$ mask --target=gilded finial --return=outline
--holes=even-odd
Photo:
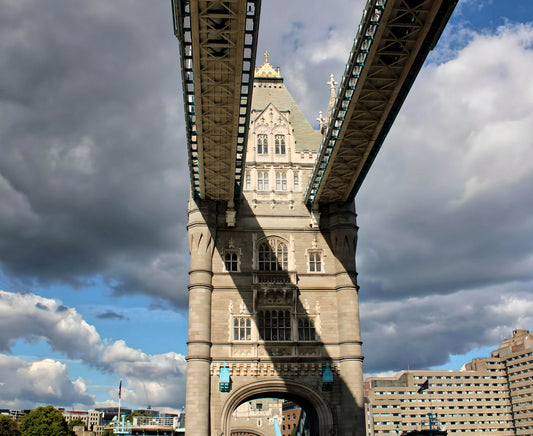
[[[275,78],[281,78],[281,74],[278,66],[275,70],[269,62],[269,58],[270,54],[267,49],[264,54],[265,56],[265,61],[263,65],[259,68],[255,67],[255,73],[254,77]]]

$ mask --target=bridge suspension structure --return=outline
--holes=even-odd
[[[354,198],[371,166],[429,52],[433,49],[456,5],[458,0],[368,0],[338,92],[334,109],[324,135],[314,169],[306,191],[306,203],[310,206],[316,203],[347,202]]]
[[[252,92],[253,71],[255,62],[261,0],[172,0],[174,32],[180,43],[181,70],[191,186],[195,198],[218,200],[230,203],[240,199]]]
[[[305,197],[306,204],[311,207],[316,203],[347,202],[354,198],[371,166],[427,56],[438,40],[458,0],[368,0],[354,42],[337,95],[335,106],[323,138],[312,176],[309,181]],[[172,0],[174,31],[179,41],[191,188],[194,197],[227,202],[231,206],[240,201],[248,129],[259,23],[261,0]]]

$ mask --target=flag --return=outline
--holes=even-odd
[[[429,388],[429,379],[426,379],[422,385],[421,384],[418,390],[417,393],[421,393]]]
[[[121,399],[121,393],[122,379],[120,379],[118,394],[118,398]]]

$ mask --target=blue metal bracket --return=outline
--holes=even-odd
[[[220,392],[229,392],[230,390],[230,369],[224,362],[224,365],[220,368],[219,379],[219,388]]]
[[[331,369],[330,364],[328,361],[323,369],[322,374],[322,391],[330,391],[332,390],[333,380],[333,373]]]

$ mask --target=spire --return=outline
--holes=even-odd
[[[255,67],[255,71],[254,78],[281,78],[280,69],[279,65],[276,69],[269,63],[269,52],[265,50],[265,61],[263,65],[259,68]]]
[[[334,80],[334,76],[332,73],[330,76],[330,81],[326,83],[331,86],[330,87],[330,97],[326,114],[326,118],[325,123],[326,125],[328,123],[331,117],[334,108],[336,97],[336,85],[339,83]]]

